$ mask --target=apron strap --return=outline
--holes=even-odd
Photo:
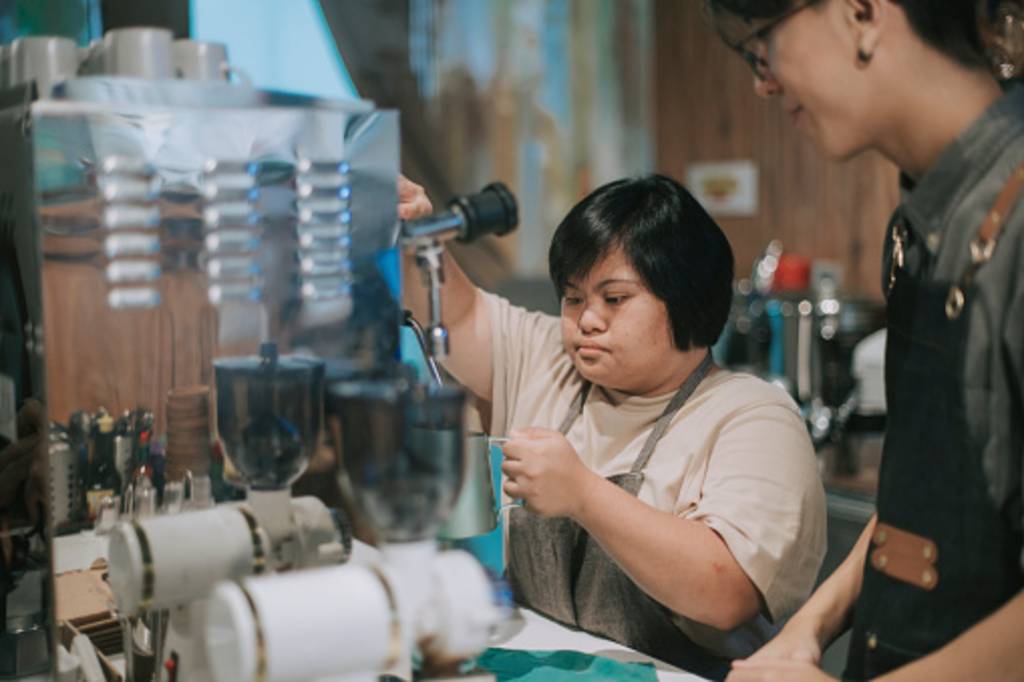
[[[692,395],[714,365],[709,351],[695,370],[691,373],[660,415],[630,470],[631,474],[639,473],[643,470],[675,415]],[[562,435],[566,435],[574,422],[582,413],[586,399],[592,387],[591,382],[585,382],[571,404],[559,428]]]
[[[965,269],[958,281],[950,287],[945,306],[946,315],[950,320],[958,318],[965,305],[967,291],[980,268],[990,260],[1007,217],[1015,205],[1024,186],[1024,164],[1020,164],[1014,171],[1000,192],[994,204],[984,219],[975,237],[970,243],[971,262]]]
[[[675,415],[692,395],[710,371],[713,365],[712,356],[709,350],[698,366],[689,376],[666,407],[664,411],[655,424],[631,469],[631,473],[636,474],[643,470],[651,457],[656,446],[668,428]]]
[[[574,399],[569,408],[559,428],[560,433],[564,436],[566,436],[573,423],[582,413],[584,404],[592,386],[591,382],[584,382],[579,392]]]

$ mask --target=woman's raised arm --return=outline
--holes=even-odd
[[[483,294],[469,279],[451,255],[446,253],[444,264],[444,282],[441,289],[442,321],[449,333],[450,355],[441,363],[467,390],[480,399],[491,401],[493,378],[491,326]],[[403,304],[422,324],[428,317],[428,293],[415,262],[415,253],[403,254],[402,293]],[[423,188],[402,176],[399,185],[399,217],[406,220],[422,217],[432,212],[432,206]]]

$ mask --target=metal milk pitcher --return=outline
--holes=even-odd
[[[449,540],[460,539],[487,534],[496,528],[501,510],[497,504],[493,482],[491,458],[491,443],[505,442],[505,438],[492,438],[482,433],[472,433],[466,437],[463,485],[454,507],[443,524],[439,533],[440,538]]]

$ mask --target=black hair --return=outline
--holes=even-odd
[[[615,248],[621,248],[647,288],[666,305],[675,346],[682,350],[713,345],[722,331],[730,310],[734,267],[733,254],[728,241],[720,228],[689,192],[679,183],[661,174],[615,181],[599,187],[572,208],[556,229],[549,251],[549,271],[559,299],[563,297],[567,286],[585,276],[597,262]]]
[[[912,28],[925,43],[963,66],[970,68],[987,68],[989,64],[979,28],[979,0],[887,0],[902,7]],[[735,28],[737,23],[745,24],[753,29],[756,25],[780,16],[794,5],[794,0],[704,0],[705,11],[727,42],[736,43]]]

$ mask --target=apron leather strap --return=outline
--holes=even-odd
[[[970,244],[971,263],[965,269],[958,281],[951,286],[946,300],[945,311],[949,319],[956,319],[962,312],[966,302],[966,293],[981,267],[990,260],[1007,217],[1017,202],[1021,192],[1024,188],[1024,164],[1020,164],[1014,171],[1000,192],[995,202],[983,221],[975,237]]]

